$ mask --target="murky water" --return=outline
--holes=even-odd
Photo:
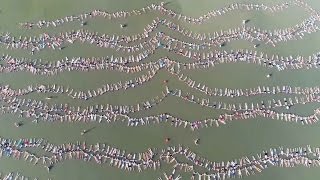
[[[88,143],[104,142],[128,151],[137,152],[145,151],[149,147],[165,148],[164,137],[172,138],[171,144],[183,144],[202,156],[214,161],[229,160],[247,155],[254,155],[271,147],[285,146],[292,147],[307,145],[320,146],[318,138],[320,125],[306,126],[262,118],[233,122],[218,128],[209,128],[193,132],[188,129],[174,128],[168,125],[156,125],[145,127],[129,127],[121,123],[116,124],[78,123],[43,123],[33,124],[30,119],[19,118],[14,115],[1,115],[0,122],[0,136],[9,138],[42,137],[54,143],[75,142],[84,140]],[[43,0],[0,0],[0,31],[9,32],[14,35],[35,35],[43,32],[57,33],[73,29],[81,29],[80,25],[75,23],[55,28],[36,30],[27,30],[19,28],[18,23],[43,19],[52,19],[95,9],[104,9],[110,12],[120,10],[127,10],[144,6],[154,2],[160,2],[155,0],[137,0],[133,1],[121,0],[114,1],[108,0],[57,0],[53,1]],[[269,69],[259,66],[238,63],[236,64],[223,64],[207,70],[190,70],[184,72],[195,80],[203,83],[210,87],[225,88],[248,88],[263,85],[267,86],[280,85],[302,86],[306,87],[319,85],[320,79],[318,70],[299,70],[278,72],[274,69]],[[141,173],[125,172],[107,165],[100,166],[94,163],[87,163],[79,161],[66,161],[55,166],[49,174],[42,166],[32,166],[25,162],[5,158],[0,160],[0,168],[1,172],[19,171],[28,176],[43,179],[51,178],[57,180],[70,179],[85,180],[90,179],[127,180],[155,179],[165,172],[170,168],[166,166],[160,171],[149,170]],[[27,85],[48,83],[66,85],[79,90],[95,89],[106,83],[129,79],[140,75],[145,72],[133,74],[123,74],[112,71],[97,71],[93,72],[64,72],[58,75],[50,77],[35,76],[25,72],[1,74],[0,79],[0,84],[9,84],[14,88],[21,88]],[[198,26],[183,23],[179,24],[196,32],[211,32],[240,26],[243,19],[251,19],[247,26],[257,26],[263,29],[272,29],[289,27],[301,22],[310,15],[298,7],[293,7],[281,12],[272,14],[268,13],[236,11],[208,22],[204,25]],[[96,104],[133,104],[159,95],[164,88],[163,80],[169,79],[169,85],[175,88],[179,88],[203,96],[180,82],[165,71],[160,71],[153,80],[138,88],[114,93],[109,93],[89,101],[74,100],[65,96],[59,96],[48,103],[67,103],[84,106]],[[80,56],[84,57],[114,55],[123,55],[113,50],[105,49],[77,43],[67,46],[63,51],[44,50],[33,56],[22,50],[7,50],[3,47],[0,48],[0,53],[7,53],[13,56],[20,57],[39,58],[50,61],[54,61],[69,56]],[[135,114],[133,116],[142,116],[167,112],[191,121],[218,116],[219,111],[200,107],[194,104],[189,104],[177,98],[170,97],[157,107],[149,111]],[[98,19],[89,22],[85,29],[111,34],[134,34],[142,31],[144,26],[152,22],[160,14],[152,13],[147,15],[114,21]],[[320,32],[306,35],[304,40],[291,41],[287,43],[281,43],[276,47],[262,45],[255,50],[271,54],[288,55],[302,55],[306,56],[319,50]],[[274,4],[284,1],[222,0],[215,1],[209,0],[196,1],[186,0],[177,0],[169,3],[168,6],[178,12],[192,16],[196,16],[234,2],[253,2],[269,4]],[[320,175],[319,169],[315,168],[308,169],[303,167],[287,169],[274,167],[256,175],[243,178],[247,180],[286,180],[317,179]],[[253,50],[253,44],[242,41],[234,41],[219,50],[226,50],[244,48]],[[188,61],[188,59],[177,56],[160,49],[157,54],[147,60],[151,61],[162,56],[167,56],[178,61]],[[310,112],[318,106],[307,105],[296,108],[299,113]],[[219,98],[227,102],[241,102],[250,100],[241,98],[235,99]],[[45,95],[34,94],[27,97],[45,101]],[[81,131],[92,127],[96,128],[84,136],[80,136]],[[13,124],[22,120],[25,124],[18,130]],[[196,147],[193,142],[195,138],[200,138],[202,143]],[[318,0],[308,0],[314,6],[319,6]],[[119,28],[121,23],[127,23],[128,27],[124,29]],[[257,101],[268,97],[260,97],[250,99]],[[272,78],[265,78],[268,73],[273,73]],[[163,30],[170,34],[176,34],[168,30]],[[185,180],[189,176],[183,175]],[[180,39],[184,37],[174,36]]]

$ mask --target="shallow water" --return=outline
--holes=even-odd
[[[270,148],[279,146],[294,147],[307,145],[320,146],[318,139],[320,124],[309,126],[261,118],[233,122],[218,128],[208,128],[193,132],[188,129],[174,128],[168,125],[154,125],[147,127],[129,127],[121,123],[108,124],[88,123],[31,123],[32,119],[20,118],[15,115],[1,115],[0,122],[0,136],[10,138],[41,137],[58,144],[85,140],[88,144],[100,142],[107,143],[130,152],[143,152],[149,147],[163,148],[167,146],[164,142],[164,138],[169,137],[173,140],[169,144],[183,144],[202,156],[214,161],[226,161],[248,155],[254,155]],[[56,28],[46,28],[39,30],[25,30],[18,27],[18,22],[33,21],[44,19],[52,19],[95,9],[104,9],[110,12],[120,10],[126,10],[142,7],[154,2],[161,2],[156,0],[135,0],[133,4],[126,0],[113,1],[109,0],[57,0],[53,1],[45,0],[2,0],[0,10],[0,31],[19,36],[35,35],[44,32],[57,33],[73,29],[81,29],[80,25],[75,23]],[[287,85],[308,87],[319,85],[320,78],[318,70],[298,70],[278,72],[274,69],[269,69],[259,66],[238,63],[236,64],[222,64],[206,70],[189,70],[184,72],[195,80],[203,83],[212,88],[247,88],[259,86]],[[29,177],[38,177],[42,179],[51,178],[55,180],[71,179],[80,180],[94,179],[127,180],[155,179],[165,172],[170,173],[170,166],[166,166],[160,171],[149,170],[141,173],[125,172],[108,165],[101,166],[94,163],[87,163],[80,161],[66,161],[55,166],[51,172],[47,173],[45,168],[38,166],[31,166],[27,162],[4,158],[0,160],[0,168],[1,172],[18,171]],[[21,88],[31,84],[37,84],[41,83],[67,85],[80,90],[95,89],[105,83],[115,82],[121,80],[131,79],[143,73],[123,74],[116,72],[94,71],[96,72],[64,72],[56,76],[48,77],[35,76],[25,72],[1,74],[0,79],[0,84],[9,84],[14,88]],[[209,22],[202,26],[197,26],[183,23],[179,24],[198,32],[207,32],[218,31],[241,25],[243,19],[250,19],[248,26],[257,26],[263,29],[283,28],[292,26],[308,17],[307,13],[298,8],[291,7],[283,12],[272,14],[268,13],[235,11]],[[160,71],[153,80],[138,88],[106,94],[92,100],[84,101],[74,100],[64,95],[49,101],[44,99],[46,95],[40,94],[32,94],[25,97],[47,101],[51,103],[67,103],[83,106],[98,104],[134,104],[159,95],[164,88],[163,80],[169,79],[169,85],[178,88],[204,96],[179,82],[166,71]],[[0,48],[0,53],[5,53],[18,57],[40,58],[51,62],[65,57],[77,56],[92,57],[90,56],[123,55],[113,50],[75,43],[60,51],[45,50],[31,57],[28,51],[18,50],[7,50],[3,47]],[[221,112],[189,103],[171,96],[158,106],[151,110],[134,114],[134,116],[142,116],[167,112],[185,118],[190,121],[218,116]],[[111,34],[134,34],[142,31],[145,25],[149,24],[158,14],[154,13],[149,15],[114,21],[108,21],[100,19],[89,21],[85,29]],[[256,50],[270,54],[307,56],[319,50],[320,31],[303,37],[306,39],[277,44],[276,48],[263,44]],[[217,9],[234,2],[253,2],[269,4],[277,4],[280,0],[271,2],[264,0],[255,1],[251,0],[204,1],[177,0],[169,3],[168,6],[178,12],[192,16],[198,16],[213,9]],[[242,178],[246,180],[286,180],[317,179],[320,175],[318,168],[280,168],[274,167],[256,175]],[[253,44],[242,41],[234,41],[221,48],[212,48],[221,50],[240,49],[253,49]],[[161,50],[157,53],[146,61],[153,61],[162,56],[168,56],[182,62],[188,60]],[[302,112],[311,112],[316,106],[301,106],[295,111]],[[242,98],[235,99],[219,98],[224,101],[241,102],[250,100]],[[80,136],[81,131],[92,127],[96,128],[84,136]],[[24,124],[19,130],[12,123],[23,120]],[[200,137],[202,143],[195,147],[193,140]],[[315,7],[320,4],[315,0],[307,0]],[[119,28],[121,23],[127,23],[128,27],[124,29]],[[268,73],[272,73],[272,78],[265,78]],[[183,174],[184,179],[188,179],[188,174]],[[169,34],[175,34],[167,30],[163,30]],[[260,98],[251,98],[256,101]]]

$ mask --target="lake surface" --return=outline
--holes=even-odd
[[[263,118],[258,118],[241,121],[234,121],[218,128],[212,127],[193,132],[189,129],[177,128],[164,124],[139,127],[127,127],[125,123],[86,123],[55,123],[41,122],[37,124],[31,123],[31,119],[23,118],[10,114],[5,114],[0,116],[0,136],[7,138],[30,138],[34,137],[43,138],[57,144],[80,141],[86,141],[88,145],[99,142],[108,144],[130,152],[144,152],[148,147],[163,148],[169,145],[175,145],[182,144],[202,156],[213,161],[226,161],[245,156],[251,156],[273,147],[295,147],[308,145],[319,147],[320,124],[306,126]],[[156,0],[137,0],[133,1],[123,0],[79,0],[75,1],[69,0],[1,0],[0,13],[0,32],[9,32],[16,36],[32,36],[43,32],[56,33],[83,28],[108,34],[128,35],[142,32],[145,26],[161,14],[153,13],[113,21],[101,19],[90,20],[86,26],[82,27],[76,23],[72,23],[55,28],[48,28],[28,30],[19,27],[19,22],[33,22],[42,19],[49,20],[90,11],[94,9],[101,9],[111,12],[122,10],[138,9],[147,5],[161,2]],[[259,86],[280,86],[285,85],[306,87],[319,86],[320,76],[318,69],[306,70],[287,70],[279,72],[275,69],[250,64],[238,63],[222,64],[205,70],[185,70],[183,73],[212,88],[251,88]],[[140,173],[122,171],[107,164],[103,165],[74,160],[57,164],[49,174],[41,165],[32,166],[25,161],[8,158],[1,158],[0,163],[1,172],[18,171],[29,177],[38,177],[39,179],[70,180],[104,179],[111,180],[147,180],[156,179],[161,176],[163,172],[171,173],[171,166],[165,166],[159,171],[148,170]],[[32,74],[28,72],[4,73],[0,75],[0,84],[9,84],[13,88],[22,88],[32,84],[58,84],[81,90],[96,89],[103,84],[131,79],[144,73],[124,74],[114,71],[101,70],[86,72],[65,72],[49,77]],[[190,30],[201,33],[208,33],[240,26],[243,19],[250,19],[248,26],[254,26],[269,30],[290,27],[300,23],[311,15],[298,7],[291,7],[281,12],[272,13],[257,11],[235,11],[207,22],[203,25],[193,25],[181,22],[173,21]],[[153,80],[140,87],[123,91],[109,93],[87,101],[76,100],[63,95],[51,100],[46,100],[43,94],[31,94],[26,97],[53,103],[68,103],[74,105],[87,106],[97,104],[134,104],[154,97],[161,94],[164,89],[163,81],[169,79],[169,85],[174,88],[183,89],[200,97],[206,97],[201,93],[193,90],[165,71],[160,71]],[[245,41],[232,41],[222,48],[218,47],[211,48],[216,50],[250,49],[269,54],[288,55],[301,55],[306,56],[319,51],[320,32],[305,35],[303,40],[290,41],[286,43],[281,43],[274,47],[263,44],[254,50],[253,44]],[[61,51],[44,50],[32,55],[26,50],[8,50],[4,47],[0,47],[0,53],[10,54],[15,57],[27,57],[33,59],[39,58],[49,61],[55,61],[65,57],[78,56],[87,57],[118,56],[125,55],[112,49],[106,49],[76,42]],[[169,113],[191,121],[213,117],[217,117],[222,112],[188,103],[175,97],[170,97],[158,106],[150,110],[137,113],[132,115],[139,117],[155,114]],[[214,9],[218,9],[234,2],[276,4],[285,1],[279,0],[274,1],[258,0],[203,0],[199,1],[187,0],[172,0],[167,7],[177,12],[195,17]],[[320,178],[319,168],[307,168],[303,167],[289,168],[272,167],[262,172],[252,176],[244,177],[245,180],[311,180]],[[186,62],[190,60],[161,49],[145,61],[153,61],[163,56],[167,56],[177,61]],[[262,96],[250,98],[216,98],[226,102],[260,101],[271,97]],[[297,106],[293,112],[300,114],[311,114],[318,104]],[[185,38],[167,29],[162,28],[167,34],[171,34],[181,40]],[[315,9],[319,8],[320,3],[316,0],[307,0]],[[81,130],[96,127],[84,136],[80,135]],[[24,125],[19,128],[14,127],[14,122],[23,121]],[[200,145],[196,146],[193,141],[199,137],[201,141]],[[171,138],[170,144],[163,143],[166,136]],[[126,29],[119,28],[122,23],[127,23]],[[189,174],[182,174],[184,179],[189,179]],[[265,78],[270,72],[273,78]]]

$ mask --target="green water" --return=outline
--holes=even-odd
[[[144,151],[149,147],[165,148],[164,137],[172,138],[171,144],[182,144],[189,147],[193,151],[213,161],[225,161],[247,155],[254,155],[271,147],[284,146],[292,147],[305,145],[320,146],[320,141],[316,140],[319,133],[320,125],[306,126],[261,118],[252,119],[239,122],[235,122],[216,128],[208,128],[193,132],[188,129],[174,128],[168,125],[154,125],[146,127],[127,127],[123,124],[43,123],[33,124],[30,119],[20,118],[14,115],[1,115],[0,122],[0,136],[10,138],[41,137],[58,144],[67,142],[84,141],[88,143],[104,142],[127,151],[138,152]],[[0,0],[0,31],[7,31],[14,35],[35,35],[43,32],[56,33],[74,29],[81,29],[80,25],[75,23],[55,28],[36,30],[26,30],[18,27],[18,22],[35,21],[42,19],[53,19],[96,9],[104,9],[110,12],[120,10],[126,10],[142,7],[154,2],[161,2],[154,0],[137,0],[133,1],[123,0],[57,0],[53,1],[45,0]],[[183,72],[195,80],[214,88],[244,88],[255,87],[259,85],[271,86],[275,85],[308,86],[319,86],[320,78],[318,70],[300,70],[279,72],[274,69],[267,69],[259,66],[237,63],[239,64],[223,64],[207,70],[187,70]],[[39,179],[70,180],[104,179],[109,180],[147,180],[156,179],[164,172],[170,172],[170,167],[166,166],[160,171],[147,170],[141,173],[127,172],[105,165],[100,165],[78,161],[66,161],[55,166],[49,174],[42,166],[31,166],[27,162],[4,158],[0,160],[0,172],[18,171],[29,177],[39,177]],[[35,76],[25,72],[1,74],[0,83],[9,84],[14,88],[21,88],[31,84],[41,83],[58,84],[81,90],[95,89],[106,83],[116,82],[120,80],[131,79],[144,73],[124,74],[113,71],[96,71],[94,72],[64,72],[58,75],[50,77]],[[241,25],[242,19],[251,19],[247,26],[257,26],[263,29],[272,29],[289,27],[301,22],[310,15],[300,8],[291,7],[285,11],[276,13],[235,11],[199,26],[173,21],[196,32],[206,32],[219,31]],[[84,106],[96,104],[134,104],[151,98],[161,94],[164,87],[162,81],[168,78],[170,87],[183,89],[205,98],[204,95],[189,88],[165,71],[160,71],[153,80],[138,88],[106,94],[92,100],[85,101],[75,100],[65,96],[61,96],[47,102],[52,103],[67,103]],[[7,53],[13,56],[20,57],[39,58],[50,61],[55,61],[66,56],[81,56],[85,57],[114,55],[116,56],[125,55],[110,49],[104,49],[76,43],[67,47],[62,51],[56,51],[48,50],[42,51],[33,56],[23,50],[8,50],[0,47],[0,53]],[[191,121],[218,116],[222,111],[199,107],[174,97],[170,97],[152,110],[136,113],[132,116],[142,116],[167,112]],[[98,19],[89,21],[85,29],[111,34],[133,34],[141,32],[144,26],[150,22],[160,14],[154,13],[142,16],[113,21]],[[197,16],[214,9],[219,8],[234,2],[252,2],[263,3],[272,5],[284,1],[248,0],[204,0],[200,1],[186,0],[177,0],[169,3],[168,7],[178,12],[191,16]],[[305,36],[303,40],[291,41],[287,43],[281,43],[275,47],[262,44],[257,50],[271,54],[288,55],[308,55],[319,50],[320,32]],[[242,178],[248,180],[284,180],[319,179],[320,173],[319,168],[279,168],[273,167],[253,176]],[[157,54],[150,57],[147,61],[153,61],[162,56],[167,56],[178,61],[188,61],[188,59],[174,55],[163,50],[159,50]],[[253,49],[253,44],[242,41],[234,41],[226,45],[225,50],[241,48]],[[270,96],[252,98],[216,98],[226,102],[256,101],[270,98]],[[311,113],[318,105],[298,106],[294,111],[300,114]],[[32,94],[25,97],[46,101],[43,94]],[[92,127],[96,128],[84,136],[80,136],[81,131]],[[180,39],[184,38],[167,29],[162,30]],[[18,129],[12,124],[18,121],[23,121],[24,125]],[[195,138],[200,138],[202,143],[196,147],[193,142]],[[317,8],[318,0],[309,0],[310,4]],[[125,30],[120,28],[120,23],[129,23]],[[268,73],[273,73],[272,79],[265,78]],[[188,174],[183,174],[183,179],[188,179]]]

